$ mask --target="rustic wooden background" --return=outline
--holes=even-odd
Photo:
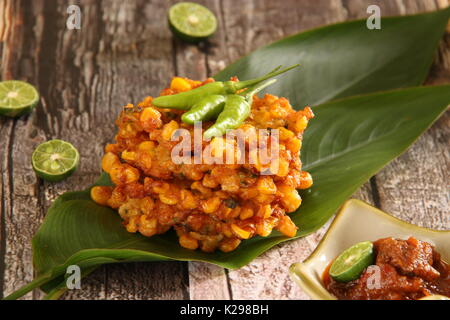
[[[448,6],[449,0],[223,0],[199,1],[211,9],[219,19],[219,30],[209,44],[201,46],[187,45],[173,38],[166,24],[165,14],[173,1],[117,0],[94,1],[40,0],[0,0],[0,79],[22,79],[35,84],[42,95],[41,103],[31,115],[15,120],[0,118],[1,199],[0,246],[0,297],[10,293],[33,279],[30,241],[41,222],[50,203],[64,191],[84,189],[98,177],[103,146],[112,139],[116,130],[112,123],[125,103],[138,101],[145,96],[157,94],[173,74],[201,79],[218,71],[236,59],[261,46],[288,35],[317,26],[351,19],[367,17],[366,9],[369,4],[379,4],[383,15],[401,15],[434,10]],[[325,231],[325,227],[315,234],[274,248],[247,266],[233,272],[202,263],[163,262],[104,266],[82,281],[82,290],[74,290],[63,295],[68,299],[309,299],[288,277],[287,268],[291,263],[305,259],[311,252]],[[415,143],[411,149],[374,177],[354,195],[409,222],[438,229],[450,229],[449,181],[450,163],[450,116],[448,112]],[[81,168],[64,183],[52,184],[36,179],[30,164],[30,157],[37,144],[52,138],[60,138],[72,142],[81,153]],[[450,36],[448,32],[441,44],[427,84],[450,82]],[[82,10],[82,29],[70,31],[66,26],[68,4],[79,4]],[[27,295],[26,299],[41,298],[42,293],[36,291]]]

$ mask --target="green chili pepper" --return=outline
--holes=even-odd
[[[196,122],[201,121],[208,121],[217,117],[222,111],[224,107],[226,98],[222,95],[211,95],[204,98],[197,103],[187,112],[183,114],[181,118],[183,122],[192,125]]]
[[[224,135],[227,130],[238,128],[250,114],[252,101],[254,94],[255,94],[266,87],[274,83],[277,80],[273,79],[273,80],[266,82],[244,92],[243,95],[231,94],[226,97],[225,105],[223,111],[219,115],[215,124],[204,132],[204,138],[209,139],[213,137],[219,137]]]
[[[227,89],[229,92],[227,93],[235,93],[240,90],[251,87],[255,88],[264,81],[269,79],[273,77],[286,72],[299,66],[299,64],[298,64],[282,69],[280,68],[283,66],[279,66],[265,75],[258,78],[242,81],[234,82],[230,81],[226,83],[228,87]],[[260,89],[255,91],[255,93],[265,88],[265,84]],[[272,84],[272,82],[268,84],[268,85]]]
[[[256,85],[268,79],[297,67],[299,64],[280,70],[281,66],[273,70],[267,74],[258,78],[244,81],[235,82],[231,81],[221,82],[220,81],[209,83],[194,89],[176,94],[172,95],[162,96],[155,98],[152,102],[154,106],[164,108],[169,108],[187,110],[194,106],[197,103],[204,98],[210,95],[222,95],[233,94],[242,89]]]
[[[196,122],[203,121],[208,121],[217,117],[222,111],[224,107],[225,103],[225,96],[221,95],[211,95],[204,98],[197,103],[187,112],[183,114],[181,118],[184,123],[192,125]],[[271,73],[278,71],[282,67],[280,66],[270,72]],[[251,89],[247,88],[246,91]]]
[[[179,109],[184,110],[188,110],[194,105],[202,99],[210,95],[221,94],[225,91],[225,86],[224,82],[212,82],[188,91],[187,91],[172,95],[161,96],[157,98],[153,99],[152,104],[157,107],[166,108]]]

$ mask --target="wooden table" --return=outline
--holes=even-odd
[[[99,174],[103,146],[112,140],[116,130],[113,123],[122,106],[130,102],[136,102],[148,95],[155,95],[168,83],[170,76],[179,75],[202,79],[217,72],[236,59],[263,45],[297,32],[321,25],[368,16],[366,10],[369,4],[378,4],[385,16],[429,11],[448,6],[448,0],[248,0],[200,1],[214,11],[219,21],[219,29],[210,44],[201,46],[189,45],[174,39],[167,26],[165,16],[171,1],[121,0],[92,1],[0,0],[0,73],[2,79],[22,79],[35,84],[42,95],[40,106],[30,115],[16,120],[0,118],[1,199],[0,258],[0,295],[6,295],[33,279],[30,240],[42,221],[51,202],[59,195],[69,190],[80,190],[90,185]],[[82,290],[72,290],[62,297],[69,299],[309,299],[288,277],[287,268],[292,262],[301,261],[310,254],[325,231],[325,227],[313,235],[278,246],[239,270],[229,271],[203,263],[166,262],[156,263],[140,263],[104,266],[82,281]],[[423,226],[439,229],[450,229],[449,181],[450,163],[450,117],[448,111],[403,155],[394,161],[363,186],[354,196],[364,200],[405,220]],[[30,157],[37,144],[52,138],[60,138],[72,142],[81,153],[81,167],[70,179],[58,184],[46,183],[36,178],[30,165]],[[429,84],[450,82],[450,36],[448,32],[441,44],[428,80]],[[67,7],[73,3],[80,5],[82,12],[81,30],[66,29]],[[41,298],[42,293],[36,291],[27,295],[26,299]]]

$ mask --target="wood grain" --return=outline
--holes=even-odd
[[[125,103],[138,101],[148,95],[156,95],[173,74],[202,79],[217,72],[233,61],[259,47],[294,33],[325,24],[367,17],[366,9],[369,4],[379,4],[383,16],[414,13],[435,10],[449,5],[449,0],[291,0],[277,1],[203,0],[199,2],[209,7],[219,19],[219,30],[208,44],[190,45],[173,38],[161,17],[165,17],[168,7],[177,1],[111,0],[82,0],[75,2],[82,8],[82,30],[68,30],[65,25],[69,2],[64,0],[0,0],[0,72],[2,79],[21,79],[36,84],[42,96],[41,102],[34,113],[16,120],[0,118],[1,199],[0,240],[0,296],[8,294],[33,278],[30,242],[52,201],[63,192],[84,188],[93,182],[100,171],[99,161],[105,144],[113,139],[115,132],[113,121]],[[82,290],[74,290],[64,294],[65,299],[309,299],[288,277],[287,269],[291,263],[306,259],[326,231],[325,227],[305,238],[283,244],[271,250],[240,270],[228,271],[210,264],[167,262],[102,266],[82,282]],[[450,229],[448,190],[450,162],[448,147],[450,140],[450,116],[448,112],[403,155],[390,164],[354,195],[410,222],[439,229]],[[82,156],[80,169],[66,181],[56,184],[43,183],[34,176],[30,163],[31,153],[37,144],[52,138],[68,139],[78,148]],[[427,84],[450,83],[450,37],[447,33],[440,47]],[[24,298],[42,298],[42,292],[35,291]]]
[[[166,14],[167,6],[151,6],[145,1],[126,2],[112,1],[81,1],[83,30],[69,30],[65,27],[67,2],[42,0],[32,2],[6,1],[14,6],[11,13],[11,25],[18,25],[6,42],[8,49],[3,52],[2,78],[21,78],[36,84],[42,96],[41,104],[30,117],[18,120],[7,120],[10,125],[9,133],[1,136],[13,138],[5,143],[8,148],[5,157],[9,155],[6,182],[4,215],[6,235],[4,266],[4,294],[6,295],[32,279],[33,273],[31,261],[30,241],[50,203],[63,192],[87,187],[100,173],[99,164],[104,145],[112,139],[116,130],[113,123],[123,105],[131,101],[137,102],[147,95],[156,94],[159,90],[162,79],[167,79],[167,74],[174,74],[171,34],[152,19],[156,15]],[[155,263],[151,264],[135,264],[127,271],[121,266],[109,266],[91,276],[83,284],[83,289],[68,293],[66,297],[74,299],[110,298],[125,297],[130,299],[187,298],[187,263]],[[81,166],[74,175],[64,182],[56,184],[43,183],[36,180],[30,166],[30,155],[38,143],[51,138],[70,140],[81,153]]]

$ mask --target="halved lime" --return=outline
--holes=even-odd
[[[12,80],[0,82],[0,115],[11,117],[17,117],[29,112],[36,106],[39,100],[39,96],[38,92],[35,87],[28,83],[22,81]]]
[[[200,4],[189,2],[181,2],[174,5],[169,9],[168,16],[169,24],[173,32],[185,41],[192,42],[197,42],[205,39],[212,35],[216,31],[217,25],[217,20],[214,14],[208,9]]]
[[[339,282],[348,282],[357,279],[366,268],[373,263],[374,259],[373,246],[372,242],[368,241],[358,243],[341,253],[332,264],[329,271],[330,276],[335,280]]]
[[[39,177],[45,180],[53,182],[61,181],[71,175],[76,169],[79,163],[79,153],[72,144],[58,139],[54,139],[41,144],[36,148],[32,155],[32,164],[34,170]]]

